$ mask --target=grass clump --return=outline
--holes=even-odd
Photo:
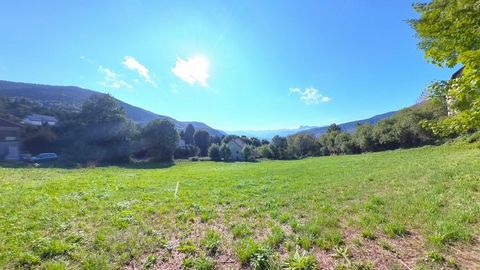
[[[211,270],[215,269],[215,262],[211,259],[207,257],[203,256],[201,256],[197,258],[189,257],[185,258],[182,262],[182,267],[183,269],[204,270]]]
[[[313,255],[307,255],[304,251],[301,255],[298,250],[285,262],[284,268],[288,270],[312,270],[316,269],[316,261]]]
[[[255,254],[260,251],[261,247],[251,238],[245,238],[240,241],[236,246],[235,251],[237,256],[239,260],[242,265],[248,265],[251,261],[254,255]]]
[[[215,231],[211,230],[208,230],[205,235],[203,239],[200,241],[200,245],[204,248],[206,249],[207,253],[208,254],[212,256],[216,254],[218,251],[220,247],[221,243],[221,235]]]
[[[248,225],[244,224],[235,224],[231,229],[234,238],[239,239],[251,236],[253,235],[253,231],[252,230]]]
[[[343,239],[341,234],[339,231],[335,230],[330,230],[322,234],[318,239],[317,237],[316,243],[319,247],[325,250],[329,250],[334,248],[335,246],[339,246],[343,243]]]
[[[397,236],[400,237],[406,236],[408,233],[408,232],[404,225],[399,223],[387,223],[383,228],[384,233],[389,237],[392,238]]]
[[[177,249],[179,251],[186,254],[195,254],[197,250],[195,246],[191,240],[185,240],[187,241],[182,241],[179,245]]]
[[[278,226],[276,226],[272,228],[270,236],[268,237],[266,241],[267,243],[271,248],[275,248],[279,247],[281,243],[285,240],[285,234],[282,228]]]

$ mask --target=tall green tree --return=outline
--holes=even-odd
[[[208,149],[208,155],[212,161],[220,161],[222,157],[221,154],[220,148],[218,144],[212,144]]]
[[[419,40],[418,47],[423,50],[428,61],[439,66],[444,66],[452,68],[458,65],[464,65],[463,71],[450,81],[434,82],[429,89],[432,97],[437,98],[444,98],[448,103],[452,115],[439,121],[431,121],[426,124],[437,134],[444,136],[462,133],[480,128],[480,4],[478,0],[434,0],[428,3],[418,3],[413,6],[420,15],[420,19],[410,20],[411,26],[416,30]]]
[[[71,161],[82,162],[127,162],[132,150],[132,139],[137,133],[137,129],[135,125],[131,120],[127,118],[124,110],[112,96],[107,94],[92,95],[83,105],[80,112],[73,119],[65,121],[54,129],[59,132],[59,145],[62,149],[62,156]]]
[[[210,143],[210,136],[208,132],[204,130],[197,130],[194,135],[194,140],[195,146],[196,146],[200,149],[200,153],[199,155],[203,157],[203,156],[207,156],[208,152],[208,148]]]
[[[169,161],[173,160],[174,153],[179,139],[179,136],[174,124],[167,120],[154,120],[147,124],[143,131],[142,137],[147,150],[154,159],[156,161]]]
[[[222,143],[220,147],[220,150],[221,156],[224,161],[227,161],[231,159],[231,151],[227,144],[226,143]]]
[[[192,124],[188,124],[184,132],[184,136],[185,142],[187,145],[194,145],[194,137],[193,137],[195,133],[195,129]]]

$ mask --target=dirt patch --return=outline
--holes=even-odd
[[[476,270],[480,269],[480,238],[476,237],[470,244],[455,245],[451,246],[450,250],[451,255],[454,259],[457,264],[463,269]]]

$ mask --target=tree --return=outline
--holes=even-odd
[[[282,137],[277,135],[272,138],[271,147],[272,145],[272,150],[276,159],[285,159],[289,158],[287,151],[288,144],[287,139],[286,137]]]
[[[370,125],[357,125],[355,132],[352,136],[352,140],[354,144],[358,147],[361,152],[370,152],[375,151],[376,142],[375,142],[373,134],[373,127]]]
[[[39,127],[27,127],[24,131],[23,138],[23,145],[29,152],[33,154],[37,154],[43,152],[54,152],[57,150],[55,146],[55,142],[56,142],[58,138],[55,132],[47,125]]]
[[[208,156],[209,156],[211,160],[216,161],[220,161],[221,159],[221,155],[220,148],[218,144],[212,144],[208,149]]]
[[[395,149],[399,147],[399,142],[397,137],[394,131],[395,127],[394,126],[396,122],[394,118],[388,118],[378,122],[373,129],[373,137],[377,144],[377,149],[382,151],[387,150],[391,150]]]
[[[246,145],[242,150],[243,155],[245,160],[248,161],[252,161],[254,160],[253,151],[253,150],[252,146],[248,145]]]
[[[184,139],[186,144],[189,145],[194,145],[194,139],[195,129],[192,124],[188,124],[184,132]]]
[[[335,146],[336,148],[338,153],[347,154],[352,154],[356,151],[354,143],[352,142],[350,134],[349,134],[345,132],[340,132],[335,138]]]
[[[312,135],[306,134],[296,134],[298,135],[293,135],[288,137],[287,139],[289,152],[293,155],[297,157],[303,157],[307,156],[312,155],[316,152],[316,142],[315,144],[316,139]]]
[[[231,156],[231,151],[228,145],[229,144],[222,143],[220,147],[220,151],[222,159],[226,161],[230,160]]]
[[[251,137],[250,140],[252,144],[254,147],[258,147],[262,145],[262,144],[261,140],[255,137]]]
[[[257,150],[259,154],[262,158],[266,158],[270,159],[274,158],[274,154],[270,146],[271,145],[266,144],[259,146]]]
[[[65,121],[55,128],[60,138],[59,145],[62,149],[62,158],[69,161],[84,162],[127,162],[129,157],[132,152],[132,139],[137,135],[137,129],[134,123],[126,117],[125,111],[118,103],[116,99],[107,94],[92,95],[83,105],[81,111],[70,119]]]
[[[185,145],[187,146],[175,148],[177,149],[175,150],[174,154],[174,157],[177,159],[187,159],[187,158],[196,156],[199,154],[200,150],[199,148],[193,145]]]
[[[336,132],[341,132],[341,129],[339,125],[338,127],[338,125],[334,123],[335,124],[332,124],[328,127],[327,132],[327,133]]]
[[[154,120],[147,124],[143,131],[143,136],[142,136],[149,153],[153,157],[155,161],[172,161],[173,157],[179,138],[179,136],[175,128],[174,124],[167,120]]]
[[[194,140],[195,146],[197,146],[200,150],[200,156],[207,156],[208,152],[208,149],[210,141],[210,136],[208,132],[204,130],[197,130],[194,135]]]
[[[444,66],[452,68],[459,64],[463,65],[463,69],[449,81],[434,82],[428,89],[432,98],[442,98],[449,103],[449,110],[453,113],[449,116],[436,121],[429,121],[425,123],[434,133],[443,136],[449,136],[464,133],[477,129],[480,125],[480,36],[477,31],[480,27],[479,4],[478,0],[460,0],[456,1],[440,0],[434,0],[429,3],[420,3],[413,6],[420,15],[420,19],[410,20],[411,26],[415,29],[420,40],[418,44],[419,48],[424,50],[427,60],[438,66]]]
[[[326,133],[320,136],[319,139],[319,143],[321,146],[320,153],[323,155],[339,154],[342,152],[336,144],[336,137],[341,133],[341,129],[336,125],[334,124],[329,126]]]

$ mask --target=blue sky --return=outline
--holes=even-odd
[[[426,62],[421,51],[417,49],[415,34],[405,20],[416,17],[409,0],[396,0],[240,1],[138,1],[128,0],[86,1],[10,1],[2,0],[0,13],[0,79],[15,81],[61,85],[73,85],[109,93],[131,104],[181,120],[201,121],[222,130],[294,128],[303,125],[317,126],[351,121],[402,108],[414,104],[425,87],[432,80],[449,78],[452,70],[438,68]]]

